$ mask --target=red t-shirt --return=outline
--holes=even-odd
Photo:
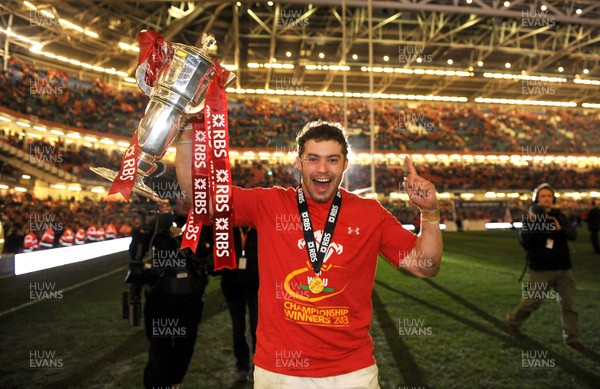
[[[403,228],[397,220],[375,200],[364,199],[342,189],[342,202],[335,230],[320,273],[326,288],[317,295],[309,291],[308,284],[314,275],[305,245],[302,225],[296,201],[297,189],[269,188],[244,189],[233,187],[233,199],[235,224],[255,227],[258,232],[258,251],[260,287],[256,353],[254,357],[255,365],[273,372],[296,376],[324,377],[345,374],[374,364],[373,345],[369,332],[372,315],[371,295],[374,283],[378,253],[382,254],[395,267],[414,248],[416,236]],[[307,198],[315,239],[319,244],[331,203],[317,203]]]

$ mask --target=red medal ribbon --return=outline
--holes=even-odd
[[[209,148],[210,184],[211,205],[213,218],[214,254],[214,270],[225,268],[236,269],[236,262],[233,235],[233,214],[231,174],[229,151],[228,116],[225,85],[230,72],[223,68],[214,60],[215,72],[208,87],[205,99],[204,117]]]
[[[192,174],[192,205],[188,214],[185,231],[182,238],[181,250],[187,247],[196,252],[197,246],[200,236],[202,225],[210,225],[210,219],[208,206],[209,186],[209,152],[206,137],[205,127],[201,117],[195,116],[190,119],[194,135],[193,139]]]
[[[136,180],[138,157],[140,148],[138,142],[137,130],[130,141],[130,145],[125,152],[120,169],[119,173],[113,182],[109,191],[108,195],[119,193],[127,200],[129,199]]]

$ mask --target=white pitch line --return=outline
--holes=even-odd
[[[88,284],[109,276],[115,273],[124,271],[128,266],[124,266],[113,270],[90,279],[71,286],[61,290],[58,292],[67,292]],[[40,302],[45,300],[42,299],[38,300],[34,300],[10,309],[0,312],[0,317],[14,312],[21,309],[32,305]]]

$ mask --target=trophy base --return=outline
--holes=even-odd
[[[133,187],[133,191],[138,194],[148,198],[160,204],[163,204],[163,200],[149,187],[143,183],[141,175],[136,175],[136,181]],[[100,176],[112,182],[114,181],[118,174],[118,172],[114,170],[102,167],[90,167],[89,169]]]

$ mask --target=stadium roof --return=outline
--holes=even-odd
[[[238,88],[299,90],[367,93],[372,89],[373,93],[466,97],[471,103],[478,98],[541,100],[582,103],[600,103],[600,2],[596,0],[401,0],[397,1],[321,0],[298,0],[282,2],[252,1],[208,1],[104,0],[4,0],[0,6],[0,44],[12,54],[81,71],[93,71],[81,68],[81,62],[133,76],[137,62],[137,52],[129,50],[121,42],[135,46],[137,33],[144,29],[156,29],[169,41],[199,46],[204,32],[214,33],[219,45],[215,57],[224,64],[237,66]],[[29,50],[35,43],[23,41],[23,37],[42,44],[44,49],[36,53]],[[499,73],[522,77],[506,79]],[[464,72],[464,76],[456,76],[456,71]],[[575,83],[582,79],[590,83]]]

